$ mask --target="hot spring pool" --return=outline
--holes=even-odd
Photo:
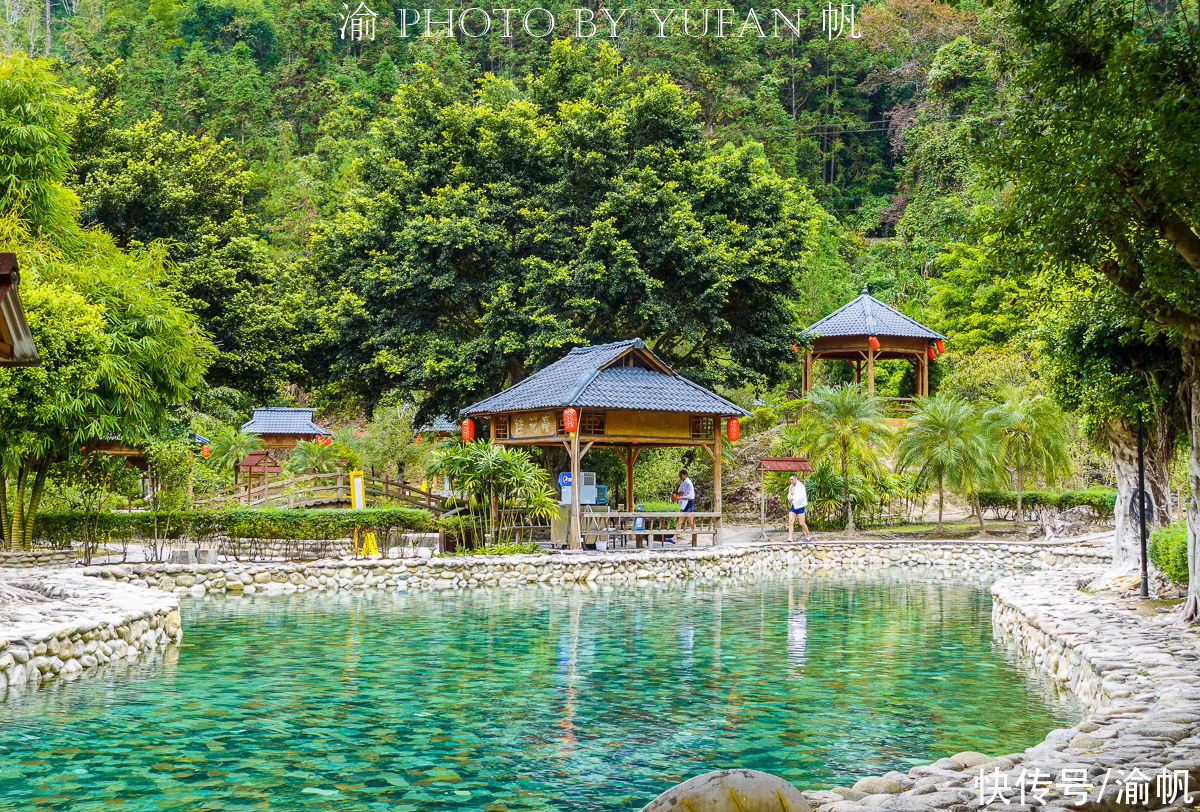
[[[0,705],[0,795],[6,808],[87,810],[308,809],[425,810],[635,810],[671,785],[709,769],[740,766],[776,773],[804,788],[825,787],[971,749],[996,754],[1020,750],[1081,716],[1076,704],[1009,660],[992,639],[989,594],[981,587],[955,584],[797,578],[730,583],[399,594],[308,594],[283,597],[211,598],[184,602],[185,641],[151,660],[72,683],[53,682]]]

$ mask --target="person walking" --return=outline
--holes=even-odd
[[[690,516],[686,515],[695,512],[695,489],[686,469],[679,472],[680,482],[677,490],[671,497],[679,503],[681,512],[676,524],[676,537],[667,538],[665,542],[674,544],[679,535],[686,517],[690,522],[691,530],[696,531],[696,521],[694,515]],[[694,547],[696,537],[693,531],[692,540]]]
[[[811,542],[811,535],[806,523],[805,515],[807,504],[807,493],[805,483],[799,479],[796,473],[792,473],[789,478],[788,500],[789,512],[788,542],[794,542],[794,527],[798,520],[804,535],[804,542]]]

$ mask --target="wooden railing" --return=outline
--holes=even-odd
[[[888,397],[890,398],[883,398],[885,411],[885,415],[890,418],[895,418],[904,419],[910,417],[915,411],[915,398]]]
[[[580,515],[581,531],[584,542],[589,544],[601,539],[614,543],[625,543],[632,540],[639,549],[652,540],[663,541],[668,538],[674,538],[677,544],[690,537],[691,546],[696,546],[696,536],[706,536],[714,538],[719,531],[721,512],[694,512],[682,513],[678,511],[662,512],[613,511],[608,512],[585,512]],[[683,517],[683,526],[677,533],[676,524]],[[696,519],[696,529],[692,529],[690,519]]]
[[[196,497],[192,505],[197,508],[227,506],[299,508],[350,504],[350,477],[344,472],[307,474],[284,478],[254,478],[248,482]],[[390,501],[408,506],[424,508],[439,516],[445,513],[441,506],[441,498],[432,492],[386,478],[364,477],[364,493],[366,505],[371,506]]]

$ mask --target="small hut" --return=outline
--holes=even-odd
[[[11,252],[0,252],[0,366],[35,366],[40,364],[40,357],[32,337],[18,292],[19,275],[16,255]]]
[[[702,448],[714,462],[713,513],[695,515],[713,520],[713,542],[719,541],[721,504],[721,443],[726,431],[736,437],[736,419],[750,414],[716,393],[674,372],[639,339],[573,349],[566,356],[506,390],[461,410],[464,416],[488,420],[490,441],[501,445],[561,447],[569,453],[571,483],[581,483],[581,460],[591,448],[613,448],[623,457],[626,468],[626,511],[634,510],[633,469],[642,448],[689,446]],[[580,547],[580,487],[572,487],[569,543],[572,548]],[[573,410],[578,430],[568,433],[564,420],[564,411]],[[615,513],[618,521],[631,515]]]
[[[329,433],[327,429],[316,424],[313,420],[315,409],[292,407],[261,407],[253,409],[251,419],[241,426],[242,431],[260,436],[265,449],[277,452],[285,452],[293,448],[299,441],[310,441]]]
[[[865,367],[867,390],[873,396],[875,391],[875,362],[885,360],[906,360],[914,366],[916,382],[915,393],[919,396],[928,396],[930,363],[939,351],[946,337],[871,296],[865,286],[861,295],[806,329],[814,339],[804,358],[802,389],[805,398],[813,387],[812,368],[817,360],[838,360],[850,363],[854,368],[856,382],[862,383]],[[907,405],[910,399],[898,398],[902,404]]]

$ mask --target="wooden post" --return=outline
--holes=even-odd
[[[812,372],[813,356],[811,350],[806,349],[805,351],[802,375],[802,397],[807,397],[811,390],[812,380]]]
[[[855,368],[856,384],[861,384],[862,360],[855,360]]]
[[[875,389],[875,376],[874,371],[875,357],[875,353],[874,349],[869,347],[867,360],[868,366],[868,396],[873,398]]]
[[[714,473],[713,498],[714,512],[718,515],[713,519],[714,525],[713,546],[719,545],[721,541],[722,519],[721,515],[722,509],[722,421],[721,417],[717,416],[715,422],[716,427],[714,445]]]
[[[633,488],[634,476],[634,467],[636,458],[633,446],[626,446],[625,450],[626,464],[625,497],[625,511],[631,511],[634,509],[635,499]]]
[[[572,433],[570,455],[572,489],[569,544],[569,548],[577,550],[582,548],[580,488],[581,482],[579,451],[579,431]]]
[[[760,530],[764,539],[766,538],[765,523],[765,469],[760,472]]]

